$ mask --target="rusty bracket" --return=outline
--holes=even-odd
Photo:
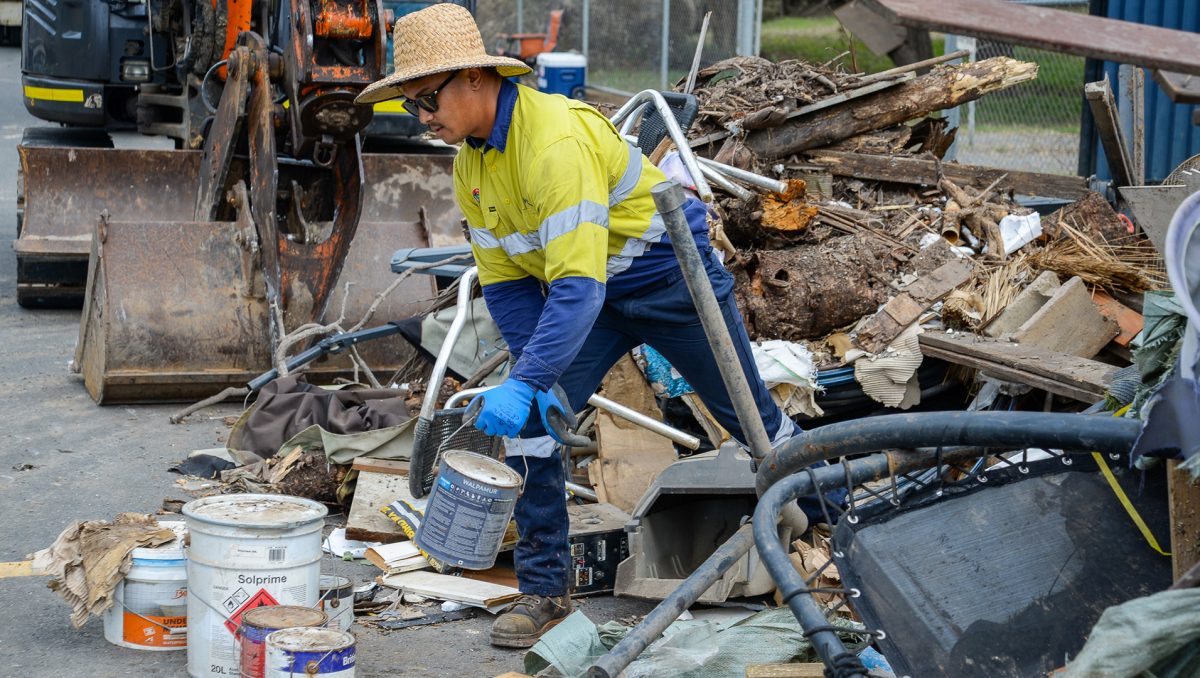
[[[204,142],[199,178],[199,186],[194,214],[197,221],[211,221],[216,218],[222,197],[228,192],[227,182],[236,144],[244,116],[248,84],[249,51],[240,44],[229,56],[227,65],[228,74],[214,121]]]
[[[238,181],[230,193],[230,201],[236,210],[235,233],[234,240],[241,250],[241,285],[239,293],[243,297],[261,299],[265,297],[260,265],[261,245],[251,212],[245,181]]]

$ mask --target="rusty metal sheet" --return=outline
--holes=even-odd
[[[899,24],[1022,45],[1026,45],[1059,52],[1187,74],[1200,75],[1200,41],[1194,33],[1023,4],[1011,3],[999,0],[864,0],[873,10]]]
[[[13,246],[19,255],[86,260],[88,256],[91,233],[102,212],[106,211],[116,220],[140,220],[150,216],[167,221],[190,219],[195,193],[200,153],[191,151],[109,149],[80,147],[75,148],[18,146],[23,186],[24,217],[21,234]]]
[[[436,247],[461,244],[466,241],[461,225],[462,214],[454,200],[453,155],[437,153],[399,153],[395,154],[363,154],[365,178],[364,202],[362,216],[363,221],[417,221],[422,207],[426,212],[426,221],[430,230],[429,246]]]

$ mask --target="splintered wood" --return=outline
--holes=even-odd
[[[761,222],[763,227],[781,231],[800,231],[808,226],[819,211],[819,207],[805,203],[806,183],[803,179],[792,179],[787,181],[788,189],[784,194],[768,194],[761,199],[763,212]]]

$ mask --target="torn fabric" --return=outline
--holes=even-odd
[[[917,371],[923,359],[918,342],[918,337],[923,330],[915,323],[907,328],[880,354],[860,356],[854,363],[855,377],[867,395],[886,406],[902,409],[908,409],[919,403],[921,394]]]

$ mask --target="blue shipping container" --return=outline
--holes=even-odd
[[[1145,127],[1145,162],[1147,183],[1160,183],[1182,162],[1193,155],[1200,154],[1200,126],[1193,124],[1193,113],[1197,106],[1174,104],[1146,70],[1144,111]],[[1200,33],[1200,0],[1100,0],[1105,6],[1101,14],[1110,18],[1180,30]],[[1109,179],[1108,165],[1100,145],[1093,132],[1091,169],[1099,178]],[[1118,85],[1118,64],[1105,62],[1102,67],[1116,93]]]

